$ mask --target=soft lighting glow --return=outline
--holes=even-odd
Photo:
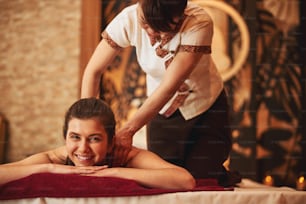
[[[263,182],[265,185],[272,186],[274,185],[274,180],[272,176],[270,175],[268,175],[264,178]]]
[[[304,183],[305,181],[305,180],[304,176],[302,176],[298,178],[298,182],[300,183]]]
[[[272,176],[269,175],[265,177],[265,181],[268,182],[274,181],[273,180]]]
[[[306,186],[305,177],[303,176],[301,176],[297,179],[296,184],[296,189],[298,190],[302,190],[302,191],[306,190]]]

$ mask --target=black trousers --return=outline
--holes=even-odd
[[[209,110],[194,118],[186,121],[181,115],[180,111],[176,111],[173,115],[168,118],[158,114],[147,126],[147,142],[149,150],[156,153],[165,160],[185,168],[196,178],[219,178],[224,172],[223,163],[228,157],[232,145],[230,125],[229,126],[228,106],[225,91],[223,91]]]

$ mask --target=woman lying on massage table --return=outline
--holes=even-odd
[[[151,152],[133,147],[128,156],[128,160],[125,165],[119,166],[116,163],[116,159],[112,157],[113,139],[116,124],[113,112],[106,103],[99,99],[91,98],[81,99],[73,104],[66,113],[63,131],[66,145],[52,150],[35,154],[23,160],[7,164],[0,165],[0,185],[21,178],[37,173],[76,174],[87,176],[114,177],[136,180],[135,181],[147,187],[173,189],[192,189],[195,185],[195,181],[189,172],[182,168],[169,163],[163,160],[155,154]]]

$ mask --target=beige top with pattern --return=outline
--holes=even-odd
[[[166,67],[177,52],[203,52],[204,54],[200,61],[196,66],[185,83],[188,84],[189,88],[192,92],[188,96],[183,105],[179,109],[183,116],[186,120],[190,119],[204,112],[212,105],[223,89],[223,81],[210,55],[213,31],[213,23],[210,17],[204,9],[196,5],[189,3],[185,11],[185,17],[178,32],[165,42],[157,42],[152,45],[152,40],[138,22],[137,13],[137,4],[127,7],[113,19],[102,34],[103,38],[107,39],[110,45],[118,49],[130,46],[135,46],[137,58],[139,64],[146,74],[147,86],[147,95],[150,96],[159,85],[165,73]],[[160,110],[160,114],[165,112],[175,97],[175,96]],[[162,50],[157,52],[159,46]]]

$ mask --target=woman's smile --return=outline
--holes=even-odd
[[[86,162],[91,160],[95,157],[90,155],[85,155],[75,154],[75,155],[78,159],[79,160],[82,162],[83,161],[84,161]]]

